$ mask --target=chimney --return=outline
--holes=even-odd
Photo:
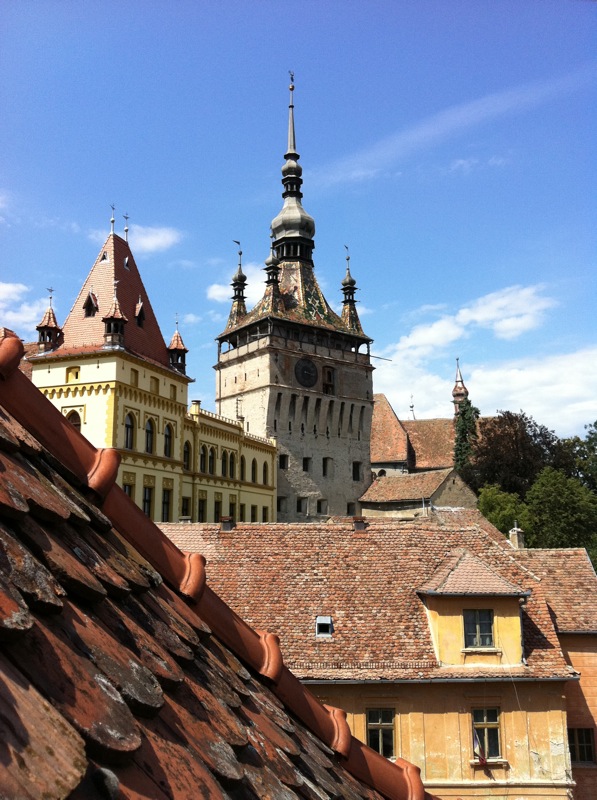
[[[514,528],[509,531],[509,540],[514,549],[525,549],[524,534],[523,530],[517,527],[516,521]]]
[[[193,418],[198,419],[200,414],[201,404],[201,400],[192,400],[190,409],[189,413]]]

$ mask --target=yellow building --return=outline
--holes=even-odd
[[[38,352],[28,355],[32,381],[42,392],[96,447],[115,447],[123,455],[118,479],[125,490],[152,519],[162,521],[184,519],[196,521],[219,521],[223,516],[263,522],[276,520],[276,447],[273,441],[245,433],[242,421],[226,419],[200,408],[196,401],[188,411],[188,387],[191,380],[186,374],[186,348],[177,329],[167,347],[126,238],[121,238],[112,230],[99,254],[62,328],[58,324],[51,304],[39,326]]]
[[[279,635],[285,662],[324,702],[346,709],[352,733],[390,759],[404,758],[420,765],[426,789],[439,798],[516,798],[522,800],[571,797],[574,785],[567,731],[567,697],[579,684],[578,671],[567,660],[552,618],[542,580],[518,558],[518,550],[475,510],[438,510],[416,520],[340,518],[325,523],[241,526],[227,532],[213,525],[163,525],[163,531],[180,547],[205,554],[210,564],[212,586],[244,618]],[[590,592],[594,604],[597,595],[595,581]]]

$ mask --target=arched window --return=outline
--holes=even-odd
[[[77,412],[73,410],[67,414],[67,418],[73,427],[79,431],[81,430],[81,420],[80,416]]]
[[[145,452],[150,454],[154,452],[154,425],[152,420],[148,420],[145,427]]]
[[[256,459],[253,459],[251,465],[251,479],[252,483],[257,483],[257,463]]]
[[[268,466],[267,462],[264,462],[263,467],[263,482],[262,480],[263,485],[267,486],[268,484]]]
[[[203,444],[200,451],[200,472],[205,473],[207,464],[207,447]]]
[[[234,453],[231,453],[229,459],[229,470],[230,478],[234,479],[235,477],[235,457]]]
[[[243,481],[246,479],[246,466],[245,457],[241,455],[240,464],[240,480]]]
[[[227,477],[228,471],[228,454],[225,450],[222,452],[221,463],[221,471],[222,477]]]
[[[170,458],[172,455],[173,438],[172,429],[171,425],[167,424],[164,430],[164,456]]]
[[[125,418],[125,439],[124,448],[131,450],[134,448],[134,443],[135,421],[133,415],[129,413]]]
[[[215,474],[215,451],[213,447],[209,449],[208,466],[208,473],[212,475]]]
[[[189,441],[185,441],[183,449],[183,468],[188,471],[191,469],[192,449]]]

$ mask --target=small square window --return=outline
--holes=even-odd
[[[318,615],[316,618],[316,637],[331,637],[333,633],[333,624],[332,617],[327,615]]]
[[[367,710],[367,744],[373,749],[386,758],[393,758],[395,754],[394,739],[394,725],[395,713],[393,708],[376,708]]]
[[[296,510],[298,514],[307,514],[307,498],[301,497],[297,497],[296,506]]]
[[[472,710],[473,755],[475,760],[482,764],[488,759],[495,759],[500,758],[499,708],[482,708]]]
[[[482,648],[494,646],[493,627],[493,611],[490,609],[469,609],[463,611],[464,622],[465,648]]]
[[[595,752],[594,729],[590,728],[568,728],[568,737],[571,761],[575,763],[595,763],[596,759]]]
[[[328,507],[327,500],[322,498],[317,500],[317,514],[327,514],[327,509]]]

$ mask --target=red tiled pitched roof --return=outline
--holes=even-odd
[[[579,548],[569,549],[525,549],[516,551],[516,558],[536,575],[540,578],[549,604],[555,616],[556,629],[560,632],[572,632],[597,633],[597,576],[585,549]]]
[[[63,326],[63,342],[55,351],[35,357],[41,359],[74,353],[81,348],[101,349],[104,343],[104,319],[113,313],[114,282],[117,281],[118,310],[119,318],[130,320],[125,328],[124,345],[126,349],[139,356],[150,359],[169,368],[169,360],[167,348],[132,253],[127,242],[112,232],[108,237],[88,275]],[[85,306],[90,297],[97,303],[98,311],[94,316],[85,316]],[[144,322],[142,328],[134,322],[139,302],[143,306]]]
[[[384,476],[375,480],[360,499],[363,502],[393,502],[428,499],[437,491],[452,472],[452,469],[445,469],[426,472]]]
[[[212,566],[209,582],[237,612],[257,626],[267,625],[279,635],[289,663],[301,678],[351,680],[440,680],[489,676],[497,680],[501,668],[448,669],[437,664],[424,604],[416,592],[458,548],[464,548],[505,581],[531,593],[523,609],[523,620],[527,665],[511,669],[507,674],[526,679],[567,678],[571,674],[562,653],[539,580],[518,563],[509,542],[475,510],[438,512],[413,520],[369,518],[364,530],[356,530],[351,520],[334,520],[324,524],[240,524],[229,533],[209,524],[163,525],[163,529],[179,546],[202,552]],[[320,642],[313,633],[317,615],[332,615],[335,630],[332,639]]]
[[[228,333],[254,323],[262,319],[273,317],[327,330],[331,332],[336,331],[349,334],[363,341],[371,341],[363,332],[359,322],[355,328],[355,318],[358,323],[358,316],[354,311],[354,318],[343,320],[329,305],[319,285],[312,265],[300,261],[280,260],[279,283],[275,295],[266,288],[263,297],[252,309],[243,315],[235,315],[229,319],[226,331],[217,338],[224,338]]]
[[[410,443],[415,455],[415,466],[416,470],[445,468],[453,466],[453,459],[455,435],[453,418],[440,419],[406,420],[401,423],[408,434]]]
[[[426,583],[417,590],[423,594],[468,595],[484,595],[499,596],[508,595],[521,596],[530,594],[529,590],[525,591],[520,587],[507,580],[494,571],[478,558],[466,550],[459,548],[444,561]]]
[[[17,368],[24,349],[17,337],[0,330],[0,689],[0,727],[3,732],[0,795],[8,797],[43,797],[97,800],[101,797],[143,798],[308,797],[334,792],[347,800],[388,798],[422,800],[426,796],[416,768],[401,759],[394,766],[351,736],[343,712],[320,705],[284,664],[276,636],[250,628],[206,583],[205,560],[199,555],[180,552],[114,483],[120,459],[114,450],[97,450],[76,431]]]
[[[394,462],[407,462],[408,444],[406,431],[397,417],[385,395],[375,393],[373,410],[370,446],[371,460],[372,464]]]

